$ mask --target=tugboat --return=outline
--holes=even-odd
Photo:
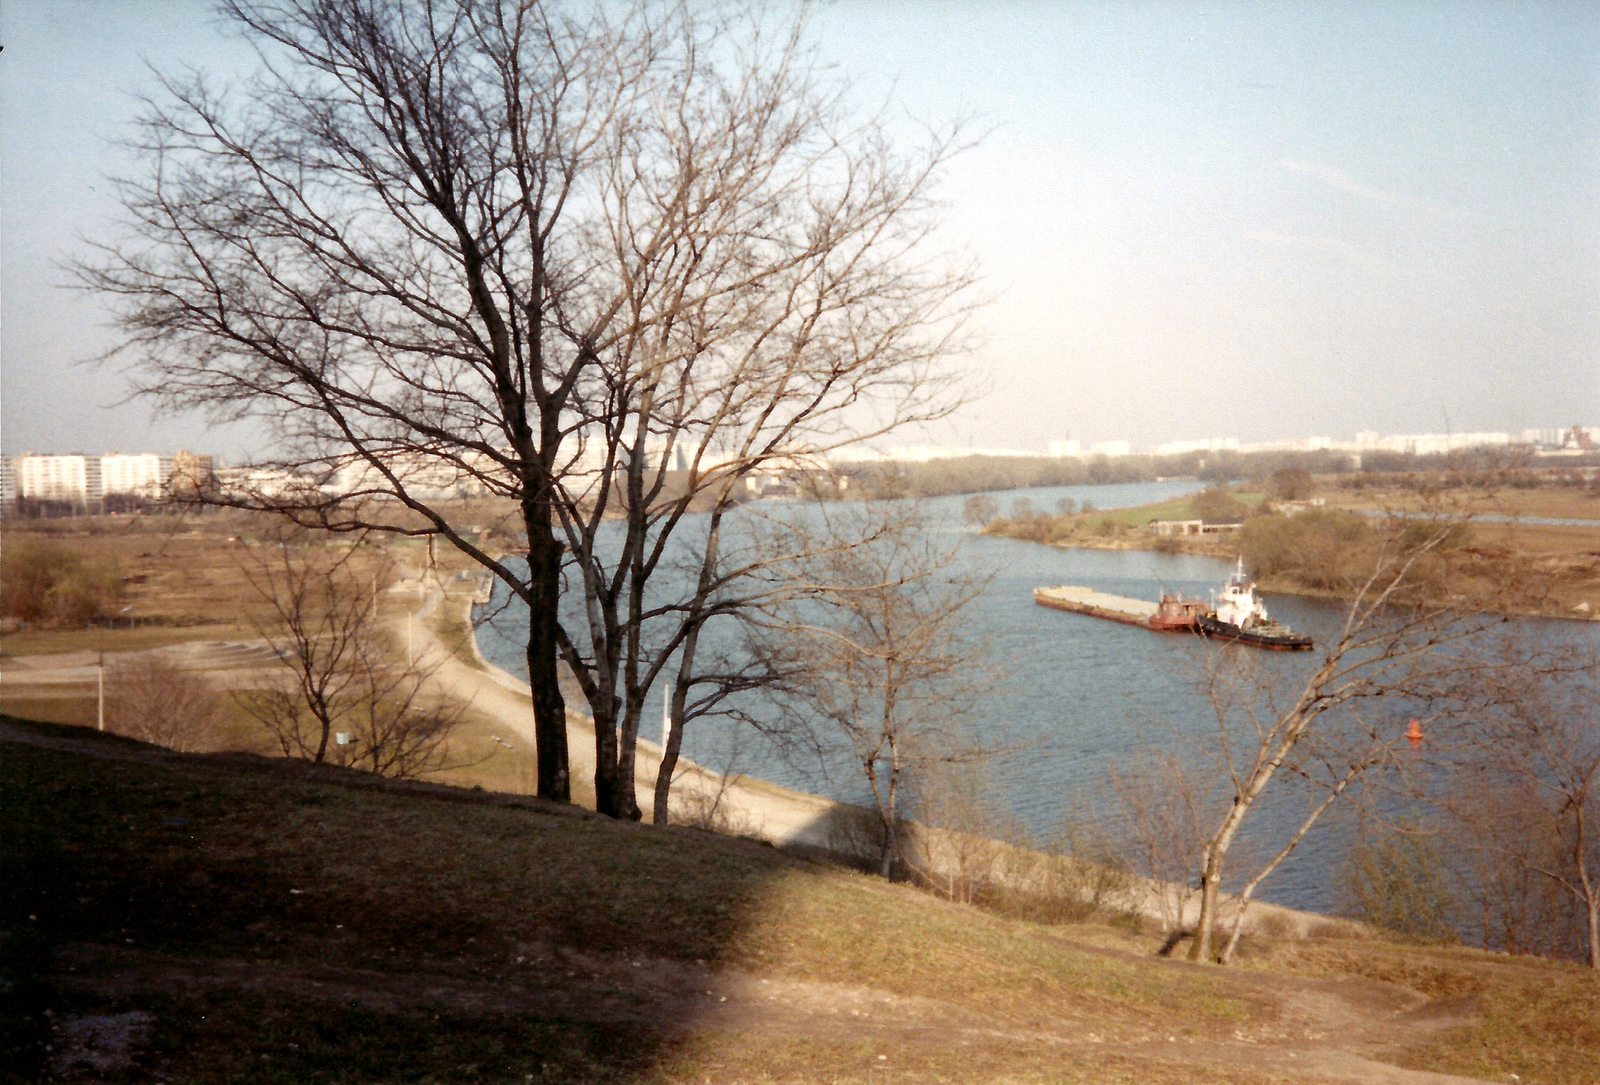
[[[1310,650],[1313,646],[1312,638],[1292,631],[1269,617],[1263,604],[1255,595],[1254,584],[1243,571],[1241,557],[1236,569],[1222,589],[1215,610],[1197,617],[1195,628],[1200,635],[1220,640],[1276,650]]]

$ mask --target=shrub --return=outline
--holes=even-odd
[[[121,582],[114,564],[104,561],[92,562],[75,552],[53,544],[32,543],[9,549],[0,565],[0,608],[5,614],[23,621],[56,623],[62,625],[84,625],[105,616],[121,596]]]
[[[106,724],[113,732],[185,753],[205,747],[220,719],[220,705],[215,694],[202,678],[158,657],[146,656],[108,668],[106,675]]]
[[[1247,507],[1226,490],[1216,486],[1210,486],[1190,499],[1190,510],[1195,517],[1208,522],[1238,522],[1244,519],[1248,511]]]
[[[1314,510],[1292,517],[1277,514],[1253,517],[1245,521],[1240,536],[1241,554],[1258,577],[1287,575],[1310,587],[1332,590],[1343,586],[1357,568],[1368,570],[1366,547],[1372,529],[1362,517],[1346,512]]]
[[[1279,500],[1294,501],[1303,499],[1311,493],[1313,486],[1313,478],[1309,470],[1302,467],[1283,467],[1273,472],[1269,478],[1268,491],[1270,496]]]
[[[1457,940],[1451,921],[1451,896],[1447,884],[1448,872],[1442,851],[1432,837],[1423,834],[1416,822],[1402,822],[1392,831],[1374,840],[1365,838],[1357,844],[1346,861],[1344,875],[1345,914],[1409,940],[1425,942],[1453,942]]]

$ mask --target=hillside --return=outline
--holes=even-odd
[[[1158,939],[1123,922],[1044,927],[1005,919],[741,839],[613,822],[524,798],[431,785],[395,784],[347,771],[243,755],[180,755],[84,730],[0,719],[3,804],[0,926],[6,1081],[208,1082],[1275,1081],[1445,1082],[1455,1075],[1587,1083],[1600,1059],[1600,980],[1570,965],[1345,939],[1253,942],[1241,967],[1222,971],[1157,957]]]

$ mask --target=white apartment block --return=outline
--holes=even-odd
[[[100,501],[103,495],[101,468],[101,457],[78,454],[63,455],[25,455],[15,458],[17,497],[64,502],[81,506]]]
[[[128,495],[152,499],[160,498],[167,489],[173,468],[173,457],[154,454],[132,454],[108,453],[100,458],[101,465],[102,493],[106,495]]]
[[[109,496],[127,496],[159,501],[170,493],[175,462],[182,462],[195,485],[203,484],[211,471],[212,457],[181,452],[175,456],[156,454],[125,454],[112,452],[101,455],[71,454],[25,454],[0,457],[0,479],[5,507],[10,508],[19,499],[66,503],[81,509],[97,508]]]
[[[1197,440],[1170,442],[1156,445],[1152,453],[1158,456],[1177,455],[1196,452],[1240,451],[1241,447],[1239,440],[1234,437],[1216,437]]]

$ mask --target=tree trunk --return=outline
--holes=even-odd
[[[618,786],[618,817],[636,821],[642,820],[642,812],[638,803],[636,773],[637,736],[642,705],[630,697],[631,702],[625,709],[619,730],[616,777]]]
[[[1202,876],[1200,909],[1189,954],[1190,961],[1210,960],[1212,952],[1213,932],[1219,899],[1222,865],[1225,855],[1214,848],[1207,848]]]
[[[1600,970],[1600,895],[1591,894],[1587,902],[1589,966],[1593,969]]]
[[[537,796],[556,802],[570,802],[569,758],[565,704],[559,682],[557,625],[560,582],[560,550],[551,530],[548,504],[524,510],[529,546],[528,559],[531,599],[526,657],[534,711],[537,769]]]
[[[1193,961],[1212,961],[1214,954],[1214,935],[1220,901],[1220,885],[1226,857],[1232,840],[1252,803],[1242,796],[1236,799],[1218,832],[1205,849],[1205,862],[1202,875],[1200,912],[1188,958]],[[1259,792],[1259,786],[1246,790],[1252,797]]]
[[[670,691],[664,691],[664,696],[670,698],[669,725],[654,789],[653,816],[656,825],[668,824],[671,785],[681,750],[685,715],[693,664],[697,649],[699,625],[691,628],[684,642],[677,676]]]
[[[604,815],[615,818],[623,817],[623,782],[619,779],[618,752],[618,739],[615,696],[611,695],[599,706],[592,706],[595,735],[596,762],[594,779],[596,811]]]

